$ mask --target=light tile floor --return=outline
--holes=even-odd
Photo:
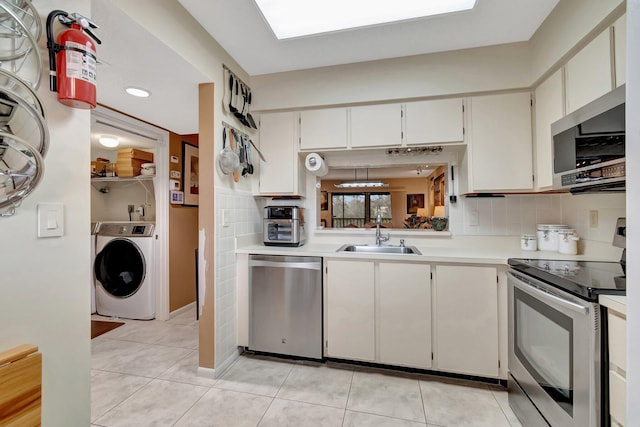
[[[193,310],[166,321],[139,321],[123,320],[125,325],[92,340],[92,373],[91,420],[93,426],[159,426],[284,427],[288,426],[397,427],[439,426],[453,427],[522,427],[508,406],[506,392],[486,385],[473,385],[429,376],[400,373],[334,364],[327,364],[242,356],[217,380],[197,377],[197,324]],[[95,319],[108,320],[95,315]]]

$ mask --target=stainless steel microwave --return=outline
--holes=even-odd
[[[551,129],[553,140],[553,188],[559,190],[569,190],[573,193],[603,191],[625,191],[625,86],[623,85],[552,124]]]

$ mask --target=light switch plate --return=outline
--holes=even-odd
[[[181,191],[171,190],[170,193],[170,203],[173,204],[184,204],[184,193]]]
[[[38,237],[59,237],[64,235],[64,205],[61,203],[38,203]]]
[[[170,171],[170,178],[174,178],[178,179],[182,176],[181,175],[180,171],[172,171],[174,170]]]
[[[180,181],[172,179],[170,179],[169,182],[169,189],[175,191],[179,191],[180,189]]]
[[[179,163],[179,157],[177,156],[170,156],[170,162],[173,163],[177,163],[175,164]]]
[[[470,226],[479,226],[479,214],[477,210],[471,210],[473,211],[469,211],[469,213],[467,221],[467,225]]]
[[[598,210],[590,210],[589,215],[589,220],[590,228],[597,228],[598,226]]]

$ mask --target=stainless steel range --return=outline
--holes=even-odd
[[[524,259],[510,259],[508,277],[509,321],[509,404],[525,427],[599,427],[608,425],[607,411],[602,410],[607,385],[602,375],[607,350],[603,350],[606,330],[598,297],[602,294],[626,294],[625,257],[624,252],[621,262],[592,262]],[[625,247],[626,221],[621,217],[615,231],[614,246]]]

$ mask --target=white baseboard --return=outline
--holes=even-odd
[[[197,369],[197,376],[199,377],[211,379],[217,379],[216,375],[216,371],[217,370],[209,368],[199,367]]]
[[[214,379],[219,379],[224,373],[233,363],[238,358],[240,354],[239,350],[236,350],[233,354],[220,364],[214,369],[201,367],[198,367],[197,372],[197,376],[205,378]]]
[[[173,311],[169,314],[169,319],[173,318],[181,314],[190,310],[195,307],[196,302],[195,301],[193,302]]]

